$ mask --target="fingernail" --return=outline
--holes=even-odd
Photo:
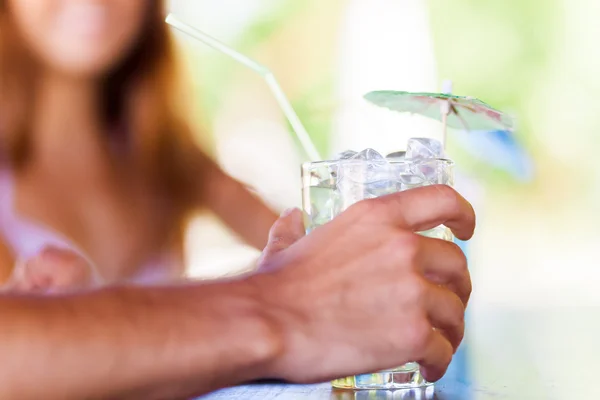
[[[289,208],[285,210],[280,214],[281,219],[288,216],[294,212],[295,208]]]

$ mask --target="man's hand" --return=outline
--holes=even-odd
[[[311,382],[394,367],[410,361],[420,362],[425,379],[436,381],[444,374],[464,334],[464,313],[471,291],[471,284],[465,256],[457,245],[446,241],[424,237],[415,233],[443,224],[449,227],[459,239],[467,240],[472,236],[475,225],[475,215],[469,203],[448,186],[429,186],[358,203],[332,221],[303,238],[300,211],[292,212],[278,221],[271,231],[270,242],[264,252],[260,269],[269,272],[251,278],[263,294],[266,304],[284,337],[284,352],[271,366],[272,377],[301,382]]]
[[[327,224],[304,236],[299,211],[292,212],[275,224],[261,264],[263,272],[244,279],[166,287],[145,288],[126,286],[46,298],[0,293],[0,351],[2,355],[0,397],[24,399],[109,398],[137,399],[190,398],[219,388],[262,378],[279,378],[299,382],[312,382],[394,367],[409,361],[418,361],[427,380],[440,379],[464,333],[463,315],[471,288],[464,255],[455,244],[421,236],[416,233],[445,223],[461,240],[471,237],[475,222],[472,207],[450,187],[430,186],[361,202]]]

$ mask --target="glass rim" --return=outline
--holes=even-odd
[[[352,165],[359,165],[365,163],[366,160],[353,160],[333,160],[311,161],[306,162],[302,163],[302,169],[312,169],[316,168],[329,166],[337,164]],[[413,163],[417,161],[436,161],[446,165],[452,166],[456,163],[452,160],[447,158],[441,158],[421,159],[417,160],[405,159],[388,159],[384,159],[389,163],[394,165],[403,164],[409,164]]]

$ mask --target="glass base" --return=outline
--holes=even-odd
[[[375,389],[401,389],[420,388],[432,385],[424,379],[420,373],[418,363],[408,363],[403,366],[394,369],[381,371],[376,373],[353,376],[332,381],[332,387],[342,389],[356,389],[360,390]]]
[[[393,389],[385,390],[380,389],[362,390],[338,389],[334,388],[331,393],[330,399],[333,400],[433,400],[438,399],[435,393],[434,385],[426,386],[425,387],[404,389],[397,390]]]

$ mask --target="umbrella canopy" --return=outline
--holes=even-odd
[[[509,116],[493,108],[482,101],[475,98],[438,93],[415,93],[399,91],[373,91],[363,96],[367,101],[375,105],[399,112],[406,112],[421,115],[442,121],[449,127],[466,130],[495,131],[513,131],[513,121]]]

